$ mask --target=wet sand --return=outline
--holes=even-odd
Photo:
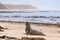
[[[35,38],[40,38],[38,37],[43,38],[45,38],[47,40],[60,40],[60,27],[58,27],[54,25],[50,25],[44,24],[46,25],[38,24],[34,24],[30,23],[32,29],[39,31],[45,34],[47,36],[35,35],[26,35],[25,32],[26,34],[25,30],[25,26],[26,28],[25,23],[21,23],[11,22],[0,22],[0,26],[5,27],[3,28],[7,28],[9,29],[4,29],[2,33],[0,30],[0,36],[7,35],[5,36],[14,37],[20,39],[23,37],[27,37],[32,38],[30,37]]]

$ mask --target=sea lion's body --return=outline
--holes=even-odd
[[[26,34],[35,35],[41,35],[45,36],[46,35],[41,32],[31,29],[30,25],[27,21],[26,23],[26,29],[25,27]]]
[[[26,34],[30,34],[31,28],[29,23],[27,21],[26,23],[26,29],[25,27]]]

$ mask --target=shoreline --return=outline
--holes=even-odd
[[[18,23],[26,23],[26,22],[34,24],[45,24],[50,25],[48,24],[53,25],[57,25],[57,23],[53,24],[55,23],[46,23],[34,22],[22,21],[10,21],[4,20],[0,20],[0,22],[7,22]]]
[[[30,23],[31,27],[33,30],[36,30],[40,32],[41,32],[47,35],[46,36],[41,36],[41,35],[27,35],[25,34],[26,32],[25,32],[25,27],[26,27],[25,22],[11,22],[11,21],[0,21],[0,26],[2,26],[3,28],[8,28],[8,29],[4,29],[3,32],[0,31],[0,37],[2,35],[2,36],[4,35],[9,37],[15,37],[15,38],[19,39],[23,37],[28,37],[28,38],[43,38],[47,40],[60,40],[60,27],[57,27],[56,25],[51,25],[52,24]],[[60,23],[59,26],[60,26]],[[58,25],[58,24],[57,24]]]
[[[53,26],[60,27],[60,24],[56,24],[44,23],[40,23],[32,22],[28,22],[29,24],[40,25],[51,26]],[[0,22],[5,23],[24,23],[25,24],[27,22],[22,22],[12,21],[8,21],[0,20]]]
[[[54,25],[49,25],[51,24],[47,25],[49,24],[42,24],[38,23],[40,24],[36,23],[30,23],[32,29],[36,30],[45,34],[46,34],[46,36],[34,35],[26,35],[25,32],[25,26],[26,28],[25,22],[13,22],[7,21],[9,22],[4,21],[0,21],[0,26],[4,27],[2,28],[7,28],[9,29],[4,29],[3,32],[0,32],[1,33],[0,36],[3,35],[10,37],[14,37],[19,39],[23,37],[34,38],[43,38],[47,40],[52,40],[50,39],[55,40],[59,40],[60,38],[60,28]]]

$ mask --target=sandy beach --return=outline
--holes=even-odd
[[[9,22],[0,22],[0,26],[2,26],[4,28],[9,28],[7,29],[3,29],[3,32],[0,32],[0,36],[6,35],[4,36],[14,37],[20,39],[23,37],[30,37],[35,38],[33,37],[38,38],[40,38],[38,37],[43,38],[47,40],[60,40],[60,27],[58,27],[54,25],[49,25],[45,24],[47,25],[41,24],[34,24],[30,23],[32,29],[39,31],[45,34],[47,36],[35,35],[26,35],[25,32],[26,34],[25,29],[26,26],[25,23],[21,23]]]

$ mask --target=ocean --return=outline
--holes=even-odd
[[[27,13],[29,12],[25,13],[0,13],[0,20],[11,21],[24,22],[31,22],[44,23],[52,23],[53,24],[60,23],[60,12],[33,12]]]

